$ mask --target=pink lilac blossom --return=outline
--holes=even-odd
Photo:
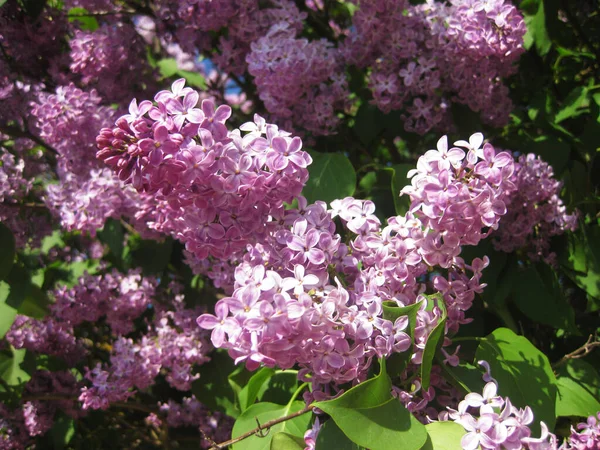
[[[450,122],[450,106],[452,102],[465,104],[481,115],[484,121],[497,126],[506,123],[512,105],[508,97],[508,90],[502,83],[502,78],[515,72],[515,62],[523,51],[524,21],[517,9],[504,0],[484,1],[452,1],[450,5],[430,0],[420,5],[411,5],[408,1],[388,0],[361,2],[353,18],[353,27],[342,47],[347,63],[370,68],[369,85],[373,95],[373,102],[384,112],[403,110],[404,127],[408,131],[423,134],[433,128],[447,127]]]
[[[191,389],[192,382],[200,376],[194,370],[211,359],[207,356],[213,349],[208,340],[208,333],[202,330],[196,325],[195,320],[200,311],[185,308],[180,286],[171,284],[166,295],[171,296],[167,305],[154,304],[155,316],[148,324],[145,334],[136,339],[120,336],[113,342],[109,363],[98,364],[92,369],[87,369],[86,377],[90,384],[82,389],[79,397],[83,409],[106,409],[114,402],[125,401],[139,390],[143,390],[154,384],[158,375],[163,374],[168,384],[177,390],[186,391]],[[77,315],[77,308],[70,313]]]
[[[520,156],[515,165],[515,170],[510,180],[518,188],[507,204],[507,215],[494,235],[494,245],[496,249],[507,252],[512,252],[518,249],[524,248],[531,259],[536,260],[542,259],[548,262],[552,262],[556,256],[549,251],[549,239],[568,230],[574,231],[577,227],[577,213],[567,215],[566,208],[559,196],[563,184],[554,178],[552,167],[533,154]]]
[[[166,416],[166,421],[169,426],[174,428],[191,426],[198,427],[203,436],[207,436],[215,442],[223,442],[227,440],[231,437],[231,431],[233,427],[233,419],[219,412],[211,412],[192,395],[191,397],[185,397],[180,404],[172,400],[159,405],[161,414]],[[201,448],[205,449],[210,448],[212,444],[205,439],[202,439]]]
[[[133,321],[142,314],[150,305],[155,294],[158,282],[154,277],[141,275],[141,270],[133,270],[124,275],[114,270],[104,275],[93,276],[86,274],[78,280],[77,284],[70,288],[59,286],[54,290],[53,295],[55,302],[50,308],[54,317],[59,320],[74,327],[86,322],[96,322],[103,316],[115,335],[126,335],[134,329]]]
[[[71,60],[70,69],[73,73],[80,74],[82,83],[86,86],[93,86],[106,101],[120,103],[130,98],[134,95],[144,92],[152,79],[152,70],[146,61],[145,49],[142,41],[137,35],[135,28],[127,23],[117,22],[109,24],[104,24],[95,31],[88,31],[76,30],[73,38],[70,42],[71,51],[70,56]]]
[[[110,107],[102,106],[102,99],[95,90],[87,92],[77,88],[73,83],[66,86],[59,86],[54,94],[40,92],[35,102],[31,104],[30,114],[32,123],[38,136],[45,142],[53,146],[58,151],[59,176],[64,172],[69,172],[85,178],[89,171],[100,166],[95,158],[94,142],[99,129],[114,120],[114,112]]]
[[[195,266],[217,280],[230,296],[216,302],[215,315],[205,314],[198,318],[198,325],[211,331],[211,339],[215,347],[226,348],[237,363],[244,362],[250,370],[262,366],[287,368],[299,363],[301,379],[312,382],[314,396],[333,395],[338,383],[362,381],[373,358],[411,351],[411,364],[406,375],[417,373],[428,338],[446,310],[447,316],[443,346],[447,348],[461,325],[470,322],[465,313],[471,306],[476,293],[481,293],[485,285],[480,282],[482,272],[489,263],[488,257],[467,263],[460,256],[462,245],[474,245],[495,230],[506,211],[505,203],[516,189],[510,178],[514,170],[514,160],[508,152],[497,152],[476,133],[468,141],[458,141],[456,147],[449,147],[445,137],[438,142],[437,149],[425,152],[410,175],[413,183],[402,191],[411,197],[410,212],[404,216],[392,217],[384,228],[374,214],[374,203],[348,198],[332,202],[330,211],[322,201],[310,205],[300,196],[297,209],[282,210],[272,215],[268,227],[269,233],[257,244],[248,246],[246,253],[212,267],[208,264]],[[428,405],[438,394],[448,405],[457,393],[434,371],[431,388],[419,392],[420,387],[410,392],[398,388],[397,395],[410,410],[424,420],[434,410]],[[383,319],[383,301],[391,301],[402,307],[419,303],[413,348],[406,332],[407,318],[402,317],[393,322]],[[333,221],[338,215],[344,227],[356,236],[344,244]],[[446,364],[456,363],[457,355],[446,352]],[[257,122],[253,125],[259,130],[263,125]]]
[[[575,427],[571,427],[571,434],[568,439],[560,448],[562,450],[596,450],[600,449],[600,411],[595,415],[589,416],[586,422],[580,423]]]
[[[541,436],[537,438],[531,437],[531,431],[529,427],[534,422],[534,416],[532,411],[528,406],[522,409],[512,405],[509,398],[497,395],[498,387],[496,383],[490,382],[485,385],[482,395],[475,393],[467,394],[464,400],[459,403],[457,409],[448,408],[448,411],[440,413],[440,420],[452,420],[465,428],[466,433],[461,440],[461,445],[464,450],[474,450],[479,447],[492,450],[517,449],[544,450],[557,450],[557,440],[555,435],[549,432],[547,426],[541,421]]]
[[[343,72],[343,63],[337,50],[325,39],[311,42],[306,39],[296,37],[297,31],[287,24],[274,24],[265,35],[251,44],[251,52],[247,55],[248,71],[253,77],[260,98],[271,115],[287,127],[293,127],[297,124],[316,135],[330,134],[336,129],[340,121],[336,113],[349,108],[349,94],[348,85]]]
[[[199,93],[185,86],[182,78],[174,83],[171,91],[162,91],[156,94],[154,103],[148,101],[132,102],[129,109],[130,113],[118,119],[114,129],[103,128],[97,138],[98,150],[97,156],[116,172],[121,180],[142,192],[154,195],[164,205],[154,226],[156,231],[171,235],[184,243],[188,252],[199,260],[210,256],[223,259],[244,250],[247,244],[255,241],[265,233],[269,215],[282,208],[284,202],[291,202],[300,192],[308,177],[307,167],[312,161],[309,155],[301,149],[301,140],[256,116],[255,123],[241,127],[251,131],[243,134],[238,130],[228,131],[225,124],[231,113],[231,107],[222,105],[217,108],[212,101],[204,99],[198,108]]]
[[[51,355],[59,357],[71,364],[73,364],[80,360],[85,354],[85,350],[80,342],[73,334],[72,328],[65,324],[50,317],[40,320],[21,315],[17,315],[10,329],[6,335],[7,342],[17,349],[23,348],[38,353]]]
[[[23,248],[27,245],[38,246],[43,237],[51,233],[51,226],[47,212],[42,208],[27,205],[29,195],[33,188],[34,180],[27,175],[25,160],[14,156],[6,149],[0,146],[0,221],[12,231],[17,248]]]

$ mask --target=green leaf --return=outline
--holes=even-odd
[[[453,384],[461,389],[466,393],[475,392],[482,393],[485,384],[482,379],[482,372],[476,367],[469,363],[461,362],[458,366],[454,367],[447,364],[440,364],[445,378]]]
[[[177,61],[173,58],[166,58],[158,61],[157,64],[162,77],[167,78],[174,76],[178,71]]]
[[[348,196],[352,196],[355,190],[356,184],[356,174],[352,165],[346,156],[336,153],[326,153],[326,154],[311,152],[313,162],[308,168],[309,174],[309,178],[301,194],[307,199],[309,203],[313,203],[319,199],[328,203],[336,199],[342,199]]]
[[[568,234],[568,253],[561,258],[561,263],[567,274],[578,286],[586,291],[593,298],[600,300],[600,228],[596,226],[583,227],[576,233]]]
[[[124,246],[125,233],[124,232],[123,227],[119,221],[109,218],[106,222],[102,230],[97,233],[99,240],[108,245],[109,249],[113,256],[118,262],[122,261]]]
[[[406,332],[411,337],[411,345],[414,344],[414,332],[416,325],[416,319],[418,310],[422,307],[422,301],[405,307],[399,307],[394,301],[383,301],[383,318],[389,320],[393,323],[398,318],[402,316],[408,316],[409,322],[409,326]],[[393,377],[398,376],[403,372],[407,365],[412,354],[412,345],[407,351],[400,353],[393,353],[387,360],[387,373]]]
[[[27,381],[31,378],[29,374],[21,368],[21,365],[25,359],[26,351],[25,349],[15,349],[11,346],[12,355],[8,356],[4,354],[0,354],[0,378],[4,380],[9,386],[14,386],[19,385]]]
[[[402,442],[402,450],[416,450],[421,448],[425,443],[427,436],[425,428],[397,399],[393,398],[381,405],[370,408],[348,408],[326,411],[345,434],[354,442],[371,450],[398,450],[398,442]]]
[[[286,404],[299,387],[297,376],[297,371],[293,370],[277,372],[265,382],[261,387],[257,397],[260,402],[268,402],[280,404]]]
[[[517,407],[531,406],[537,421],[532,425],[533,435],[540,434],[539,421],[544,421],[552,431],[555,421],[556,379],[547,357],[541,352],[526,338],[518,335],[506,328],[498,328],[480,342],[476,352],[476,360],[486,360],[490,365],[492,376],[498,380],[500,395],[510,397],[512,403]]]
[[[0,339],[4,338],[5,334],[10,328],[17,314],[17,310],[6,303],[6,300],[9,296],[10,290],[10,286],[6,282],[0,281]]]
[[[256,403],[251,406],[239,416],[234,425],[232,435],[234,438],[243,434],[257,427],[257,420],[261,425],[273,420],[284,417],[301,410],[306,406],[303,401],[295,401],[287,405],[281,405],[270,403]],[[309,426],[311,414],[307,413],[286,421],[285,421],[271,427],[269,433],[264,437],[254,435],[237,443],[232,446],[232,450],[269,450],[273,436],[279,432],[284,432],[294,436],[302,437]]]
[[[466,434],[466,430],[458,423],[448,421],[446,422],[435,422],[425,425],[428,434],[426,443],[421,450],[456,450],[462,448],[461,441],[462,437]]]
[[[390,395],[391,381],[385,370],[385,360],[382,360],[380,374],[354,387],[335,399],[314,403],[313,406],[317,407],[330,415],[337,425],[353,442],[373,450],[391,450],[397,448],[397,442],[402,442],[404,450],[419,449],[426,441],[426,432],[424,426],[407,410],[403,407],[399,401]]]
[[[530,14],[525,14],[524,19],[527,27],[527,31],[524,40],[525,49],[529,49],[534,46],[540,56],[546,55],[549,51],[552,45],[546,25],[546,20],[544,8],[544,3],[542,0],[528,1]]]
[[[438,352],[441,347],[443,342],[447,313],[443,297],[439,294],[428,296],[429,301],[438,300],[434,303],[441,309],[441,316],[435,327],[428,336],[423,353],[421,367],[421,382],[423,390],[427,390],[429,387],[431,371],[436,353]]]
[[[241,412],[243,412],[254,403],[258,396],[260,390],[263,385],[270,377],[274,375],[275,369],[265,367],[260,369],[251,377],[249,381],[240,392],[238,396]]]
[[[586,417],[594,414],[600,410],[600,402],[588,391],[574,380],[567,377],[558,377],[556,383],[558,392],[557,393],[556,414],[558,417],[565,416],[575,416]]]
[[[192,391],[195,396],[212,411],[218,410],[236,419],[240,413],[239,409],[235,402],[235,396],[234,391],[231,386],[224,382],[238,368],[234,365],[233,361],[226,351],[221,350],[217,350],[210,355],[211,359],[208,363],[203,364],[201,370],[201,377],[192,383]]]
[[[323,401],[312,404],[334,417],[335,411],[340,410],[358,408],[373,408],[381,405],[393,398],[391,394],[391,382],[389,377],[385,371],[385,360],[383,360],[381,369],[378,375],[355,386],[345,392],[340,396],[331,400]]]
[[[14,237],[10,229],[0,222],[0,281],[7,278],[13,266],[16,252],[15,241]]]
[[[554,123],[559,123],[564,120],[573,118],[586,112],[589,105],[589,92],[587,88],[579,86],[572,90],[563,102],[563,106],[560,111],[557,112],[554,118]]]
[[[168,238],[163,241],[145,240],[139,238],[136,236],[129,240],[129,245],[126,249],[124,256],[125,263],[130,263],[134,266],[140,266],[145,274],[155,274],[163,271],[169,263],[173,249],[173,240]]]
[[[270,450],[304,450],[305,446],[305,442],[303,437],[296,436],[283,432],[277,432],[273,437],[271,443]]]
[[[353,442],[345,435],[333,420],[327,420],[322,426],[317,436],[315,450],[362,450],[365,448]]]
[[[516,306],[529,318],[540,323],[567,330],[578,335],[577,327],[575,323],[575,313],[562,291],[556,274],[550,266],[542,263],[518,273],[513,286],[513,300]]]
[[[187,84],[201,89],[202,90],[206,90],[207,86],[205,78],[199,73],[183,70],[177,70],[177,74],[186,79]]]
[[[38,319],[41,319],[45,317],[49,314],[49,308],[50,300],[40,288],[34,285],[29,292],[17,310],[18,314],[24,315]]]
[[[556,406],[556,416],[572,416],[587,417],[600,411],[600,376],[594,367],[585,361],[580,359],[568,360],[559,370],[559,375],[557,379],[557,386],[558,390]]]
[[[71,440],[75,433],[74,420],[71,418],[61,413],[58,418],[55,422],[50,431],[50,435],[53,443],[53,448],[60,450],[65,449],[67,445]]]
[[[414,169],[414,166],[409,164],[398,164],[391,167],[394,173],[392,178],[391,187],[396,213],[399,215],[404,215],[410,209],[410,196],[406,195],[399,196],[401,189],[410,184],[410,180],[406,177],[409,170]]]
[[[82,30],[91,31],[96,31],[99,27],[98,22],[95,17],[88,12],[85,8],[77,7],[73,7],[68,12],[68,22],[78,22],[79,26]]]

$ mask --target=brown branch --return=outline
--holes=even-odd
[[[269,429],[274,426],[285,421],[289,420],[302,415],[308,412],[312,411],[312,406],[309,405],[301,410],[283,417],[269,421],[264,424],[260,425],[254,429],[247,432],[237,437],[221,443],[212,446],[208,450],[221,450],[228,446],[236,443],[259,433],[263,430]]]
[[[578,359],[584,357],[588,354],[595,348],[600,346],[600,341],[596,339],[594,335],[590,335],[586,343],[579,348],[568,354],[564,356],[558,361],[552,365],[552,368],[555,369],[561,366],[571,359]]]

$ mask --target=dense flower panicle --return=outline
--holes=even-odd
[[[298,196],[308,176],[307,166],[312,162],[310,156],[301,149],[302,141],[255,115],[255,121],[241,126],[244,135],[238,130],[228,131],[225,124],[231,113],[231,108],[225,105],[216,108],[211,100],[203,100],[201,106],[197,105],[199,94],[185,85],[182,78],[174,83],[171,91],[162,91],[156,94],[154,103],[132,101],[128,114],[118,119],[114,129],[103,128],[97,138],[98,157],[111,167],[126,184],[132,184],[138,191],[153,194],[166,206],[160,213],[162,217],[155,225],[155,230],[171,235],[185,243],[187,251],[199,259],[211,256],[225,258],[245,249],[246,245],[264,233],[268,216]]]
[[[215,315],[205,314],[198,318],[199,325],[212,331],[211,338],[214,346],[228,349],[231,356],[251,369],[263,365],[287,368],[300,363],[300,378],[309,377],[314,386],[355,382],[364,378],[371,359],[410,350],[410,340],[405,330],[408,323],[405,316],[394,322],[383,319],[382,301],[392,301],[403,307],[420,302],[411,361],[418,366],[428,337],[446,309],[448,317],[446,331],[453,335],[460,325],[469,322],[464,313],[470,307],[475,294],[482,291],[481,274],[489,261],[477,259],[468,265],[460,256],[461,245],[476,245],[486,227],[495,227],[504,210],[499,207],[492,209],[493,195],[499,196],[511,171],[512,158],[507,154],[496,154],[489,144],[478,154],[478,146],[471,149],[465,167],[460,168],[466,153],[458,149],[448,150],[441,139],[439,150],[428,152],[420,162],[422,172],[414,171],[412,192],[414,214],[390,218],[383,230],[372,202],[347,198],[332,202],[330,211],[322,201],[310,206],[301,196],[297,209],[289,209],[272,216],[269,236],[253,246],[237,261],[230,295],[216,303]],[[462,174],[455,182],[455,196],[464,190],[462,200],[469,214],[443,212],[450,206],[435,174],[444,171],[448,182],[450,170],[473,173],[468,177]],[[431,267],[448,268],[448,277],[433,276],[432,285],[441,295],[436,299],[423,296],[429,286],[421,281]],[[338,216],[347,230],[357,235],[348,246],[343,243],[332,219]],[[226,283],[221,271],[213,271],[207,273]],[[425,408],[426,401],[412,404],[412,411]],[[427,206],[432,201],[440,201],[436,209]],[[473,197],[478,199],[479,208],[472,208]],[[454,226],[459,217],[462,221],[461,228]],[[423,209],[429,212],[431,217],[421,214]],[[446,223],[437,219],[447,215]],[[480,136],[471,137],[473,144]]]
[[[6,335],[6,340],[14,347],[18,349],[24,348],[31,351],[38,353],[51,355],[59,357],[71,364],[73,364],[80,360],[84,355],[85,351],[83,347],[73,334],[72,328],[65,324],[50,317],[40,320],[21,315],[17,315],[10,329]]]
[[[311,42],[303,38],[296,38],[297,31],[287,24],[277,23],[264,36],[251,44],[251,52],[247,55],[248,71],[254,78],[259,95],[266,108],[279,123],[288,122],[292,128],[296,122],[303,128],[317,135],[332,133],[340,123],[336,113],[348,107],[349,90],[345,76],[340,73],[344,63],[339,54],[332,44],[325,40]]]
[[[137,34],[135,28],[127,24],[118,22],[114,24],[104,24],[95,31],[88,31],[76,30],[73,38],[70,42],[71,71],[81,75],[83,84],[94,86],[105,100],[111,102],[122,102],[143,91],[143,82],[151,82],[151,69],[147,63],[143,44]]]
[[[510,180],[517,188],[516,192],[512,195],[507,203],[507,215],[494,236],[494,245],[499,251],[512,252],[521,248],[526,249],[530,258],[534,260],[542,259],[552,263],[555,255],[549,251],[549,238],[563,233],[567,230],[573,231],[577,226],[577,214],[567,214],[566,208],[559,196],[562,183],[553,178],[553,168],[533,154],[521,155],[515,165],[515,170]]]
[[[39,245],[43,237],[51,233],[51,225],[48,214],[42,209],[22,204],[27,202],[27,197],[33,187],[34,179],[29,177],[26,171],[25,160],[16,157],[0,146],[0,221],[12,231],[17,248],[23,248],[28,244],[34,246]]]
[[[54,317],[74,327],[84,322],[97,322],[101,317],[106,316],[106,320],[115,334],[126,334],[133,331],[133,321],[147,310],[155,294],[158,282],[155,278],[147,276],[141,277],[141,270],[132,270],[125,276],[115,270],[104,275],[93,276],[86,274],[78,280],[77,284],[71,288],[60,286],[54,289],[53,296],[56,302],[50,307]]]
[[[25,423],[25,417],[24,419],[22,409],[10,410],[4,403],[0,403],[0,450],[23,450],[30,447],[32,440],[28,433]]]
[[[464,450],[474,450],[478,448],[497,450],[529,449],[534,450],[557,450],[557,439],[555,435],[549,432],[545,423],[541,422],[541,436],[537,438],[531,437],[530,425],[534,422],[534,416],[530,407],[518,408],[513,405],[508,397],[502,397],[498,395],[498,384],[494,381],[490,381],[485,386],[482,394],[476,393],[469,393],[458,405],[456,410],[450,408],[439,415],[439,420],[452,420],[465,428],[466,433],[461,440],[461,445]]]
[[[31,436],[43,435],[51,428],[54,423],[55,412],[60,411],[68,415],[73,418],[78,418],[80,413],[74,401],[69,399],[69,397],[74,398],[78,391],[77,381],[73,375],[67,371],[54,372],[44,371],[37,371],[32,376],[25,386],[25,395],[30,396],[49,394],[58,397],[64,396],[66,400],[36,400],[26,401],[22,407],[24,422],[28,434]]]
[[[373,94],[373,102],[384,112],[403,109],[404,129],[422,134],[433,128],[447,127],[450,119],[450,103],[455,102],[467,105],[489,123],[499,125],[506,123],[511,106],[507,90],[500,80],[516,71],[514,63],[523,51],[524,21],[517,9],[504,0],[484,1],[453,1],[451,5],[430,1],[420,5],[410,5],[408,1],[388,0],[359,2],[359,7],[353,17],[353,27],[342,48],[348,63],[363,67],[371,67],[369,86]]]
[[[100,128],[109,124],[114,118],[114,111],[109,107],[101,105],[102,99],[94,89],[89,92],[83,91],[72,84],[65,86],[59,86],[54,94],[40,92],[36,100],[31,106],[30,112],[33,124],[39,137],[56,149],[60,155],[59,162],[60,168],[67,172],[73,173],[84,178],[90,170],[99,166],[95,158],[95,151],[94,144],[97,133]]]
[[[579,423],[576,427],[571,427],[571,434],[568,439],[560,448],[560,450],[596,450],[600,449],[600,411],[596,415],[589,416],[586,422]]]
[[[5,57],[10,60],[12,77],[20,73],[35,79],[43,78],[60,57],[64,43],[64,37],[67,33],[67,19],[61,11],[48,7],[42,9],[40,17],[33,19],[30,15],[23,12],[18,2],[6,2],[0,9],[0,40],[3,50],[0,60],[0,66],[4,64]],[[44,55],[43,59],[39,55]]]
[[[516,188],[511,179],[514,169],[514,158],[507,152],[496,152],[491,144],[486,143],[480,148],[483,143],[483,136],[479,132],[470,138],[469,142],[461,141],[454,144],[466,148],[467,152],[457,147],[448,148],[447,138],[443,137],[438,141],[437,150],[429,150],[419,159],[416,169],[410,171],[411,185],[404,188],[401,193],[411,196],[411,209],[433,233],[428,234],[426,246],[430,251],[427,257],[429,263],[440,262],[443,268],[453,255],[451,249],[459,243],[474,245],[498,228],[501,217],[507,213],[506,203]]]
[[[233,427],[233,419],[219,412],[211,412],[192,395],[183,399],[181,403],[170,400],[166,403],[160,404],[160,410],[163,415],[166,415],[166,421],[169,426],[174,428],[183,427],[198,427],[203,435],[208,437],[215,442],[223,442],[227,440],[231,437],[231,431]],[[212,444],[205,439],[202,439],[201,448],[210,448]]]
[[[25,160],[18,159],[4,148],[0,146],[0,203],[11,203],[20,201],[30,190],[33,183],[31,179],[26,179],[24,174],[25,166]]]

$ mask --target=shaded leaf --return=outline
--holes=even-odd
[[[14,237],[10,229],[7,228],[4,224],[0,222],[0,281],[6,280],[12,269],[14,262],[16,250]]]
[[[425,425],[428,434],[426,443],[421,450],[456,450],[462,448],[461,441],[462,437],[466,434],[466,430],[458,423],[449,421],[445,422],[435,422]]]
[[[273,437],[271,443],[270,450],[305,450],[305,442],[302,437],[296,436],[283,432],[277,432]]]
[[[309,178],[301,194],[307,199],[309,203],[313,203],[319,199],[328,203],[336,199],[341,199],[353,195],[356,185],[356,174],[352,165],[346,156],[336,153],[320,154],[322,153],[310,152],[314,162],[308,167],[309,174]]]
[[[234,425],[232,433],[233,438],[239,436],[257,427],[257,419],[260,424],[264,424],[270,421],[287,416],[304,408],[305,404],[301,401],[295,401],[287,405],[280,405],[266,402],[253,404],[239,416]],[[264,437],[254,435],[237,443],[232,446],[232,450],[269,450],[273,436],[279,432],[284,432],[294,436],[302,437],[309,426],[311,414],[307,413],[286,421],[285,421],[271,427],[269,433]]]
[[[333,420],[327,420],[322,426],[317,436],[315,450],[329,450],[333,449],[340,450],[363,450],[364,448],[353,442],[345,435]]]
[[[531,426],[534,435],[540,434],[540,430],[538,420],[544,421],[552,431],[555,423],[556,379],[547,357],[541,352],[526,338],[518,335],[506,328],[498,328],[480,342],[476,352],[476,360],[486,360],[490,364],[492,376],[498,380],[500,395],[510,397],[512,403],[516,406],[522,408],[530,405],[537,421]]]

